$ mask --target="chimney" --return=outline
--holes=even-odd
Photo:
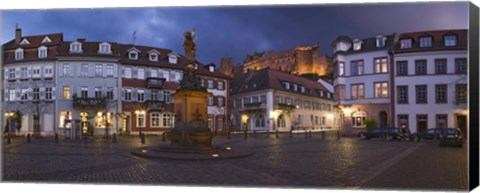
[[[21,28],[16,28],[15,31],[15,43],[18,44],[20,43],[22,34],[21,32]]]
[[[82,43],[85,42],[86,39],[84,38],[77,38],[77,41]]]

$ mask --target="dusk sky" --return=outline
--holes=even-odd
[[[197,59],[203,63],[208,63],[212,62],[219,65],[221,57],[229,56],[233,58],[234,62],[241,64],[247,54],[251,54],[255,52],[288,50],[295,46],[310,45],[320,42],[321,55],[332,55],[330,44],[338,35],[346,35],[352,38],[365,38],[383,34],[430,30],[451,29],[464,29],[468,27],[468,2],[424,3],[364,4],[301,6],[223,7],[155,8],[66,9],[50,10],[12,10],[2,11],[1,44],[14,39],[14,30],[17,22],[22,31],[23,35],[35,35],[60,32],[64,34],[64,40],[71,41],[77,38],[85,38],[89,41],[105,41],[123,43],[132,43],[132,33],[136,30],[136,40],[135,44],[167,48],[183,54],[183,33],[196,27],[197,41]]]

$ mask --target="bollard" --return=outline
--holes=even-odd
[[[340,131],[337,131],[337,140],[339,140],[341,136],[340,135]]]
[[[276,132],[275,137],[278,138],[279,138],[279,131],[277,129]]]
[[[307,131],[305,129],[304,131],[305,139],[308,137]]]
[[[59,138],[57,133],[55,133],[55,143],[59,143]]]
[[[145,136],[142,132],[140,135],[141,140],[141,144],[145,144]]]
[[[253,133],[253,137],[256,138],[256,130],[254,130]]]
[[[269,138],[270,137],[270,133],[268,129],[267,132],[267,136],[265,137]]]
[[[312,138],[312,130],[309,130],[309,138]]]
[[[117,143],[117,139],[116,134],[115,132],[112,136],[112,141],[113,143]]]
[[[325,131],[322,131],[322,139],[325,139]]]
[[[230,139],[231,138],[230,133],[230,131],[228,131],[227,134],[227,139]]]
[[[247,136],[247,130],[244,130],[244,139],[245,139],[249,138]]]
[[[162,142],[165,142],[166,140],[166,134],[164,131],[162,134]]]
[[[292,137],[293,139],[293,130],[290,130],[289,134],[291,139]]]
[[[7,133],[7,144],[11,144],[11,138],[9,133]]]
[[[31,143],[31,135],[29,134],[27,134],[27,143]]]

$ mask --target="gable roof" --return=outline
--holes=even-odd
[[[320,97],[318,90],[331,93],[325,86],[318,82],[305,78],[269,68],[265,68],[260,70],[256,71],[251,70],[248,72],[241,75],[235,77],[231,82],[231,95],[251,92],[269,89],[280,90],[299,94],[299,91],[288,90],[283,86],[283,82],[287,82],[291,84],[296,84],[305,87],[305,92],[300,94],[316,97]],[[333,92],[331,96],[333,97]]]

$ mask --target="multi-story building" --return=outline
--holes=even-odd
[[[395,67],[391,70],[394,77],[394,88],[395,96],[394,98],[395,126],[408,128],[413,132],[419,132],[429,128],[438,128],[453,127],[460,128],[464,134],[467,134],[469,110],[467,105],[468,89],[468,81],[467,74],[468,68],[467,58],[468,54],[467,49],[467,30],[443,30],[439,31],[426,31],[401,34],[398,43],[393,47]]]
[[[236,77],[232,80],[231,97],[232,119],[231,123],[232,130],[248,130],[265,131],[270,130],[289,131],[292,129],[309,129],[332,128],[338,128],[341,122],[340,115],[336,108],[334,107],[333,94],[321,83],[280,71],[268,68],[265,68],[257,71],[251,69],[246,73]]]
[[[270,68],[298,75],[305,74],[317,74],[321,76],[328,74],[331,70],[330,59],[326,56],[320,56],[320,45],[316,44],[311,46],[299,46],[287,51],[273,52],[271,51],[267,53],[265,52],[258,53],[256,52],[252,55],[247,55],[244,61],[243,66],[243,72],[246,72],[250,69],[257,70],[269,67]]]
[[[21,29],[16,29],[15,34],[15,39],[10,41],[3,45],[3,69],[4,75],[3,88],[3,102],[2,113],[5,113],[2,129],[4,129],[9,118],[10,132],[34,132],[34,122],[37,121],[40,125],[39,130],[45,132],[54,132],[54,126],[57,122],[55,117],[57,117],[56,108],[56,66],[57,62],[56,60],[57,50],[63,40],[63,34],[52,34],[24,37],[22,37]],[[21,118],[13,120],[13,112],[21,112]],[[18,131],[16,126],[20,126]]]
[[[392,58],[389,54],[389,48],[393,46],[396,35],[379,35],[375,37],[363,39],[354,39],[344,36],[339,36],[331,45],[334,51],[332,59],[334,68],[334,85],[336,105],[341,108],[345,116],[343,131],[346,135],[356,133],[364,129],[364,123],[367,118],[374,119],[380,128],[390,125],[392,114],[391,99],[392,94],[391,89],[391,68],[389,65]]]
[[[171,95],[179,87],[179,83],[183,77],[183,70],[188,63],[195,62],[198,69],[198,73],[208,87],[208,91],[212,93],[212,103],[209,107],[209,125],[213,132],[224,132],[230,119],[226,119],[229,112],[225,106],[228,101],[229,77],[217,71],[213,65],[203,65],[196,61],[190,61],[185,57],[169,49],[110,42],[88,42],[84,39],[78,39],[74,41],[63,41],[63,34],[51,34],[35,36],[21,36],[21,30],[17,28],[15,39],[3,45],[4,55],[4,104],[3,113],[20,111],[23,115],[22,120],[22,131],[32,132],[33,117],[36,113],[40,114],[40,130],[46,135],[56,133],[63,135],[69,135],[83,131],[96,135],[106,135],[123,132],[135,134],[141,131],[149,133],[160,133],[174,127],[175,117]],[[9,121],[14,127],[16,120],[6,117]]]
[[[467,30],[443,30],[441,31],[430,31],[396,34],[385,36],[380,36],[360,40],[356,39],[352,41],[349,37],[339,36],[332,44],[335,53],[333,57],[335,77],[334,83],[336,104],[342,109],[345,119],[343,127],[345,133],[357,133],[365,128],[365,120],[369,118],[375,119],[378,127],[390,126],[410,129],[411,132],[419,132],[429,128],[457,127],[462,129],[466,134],[468,117],[467,100]]]

